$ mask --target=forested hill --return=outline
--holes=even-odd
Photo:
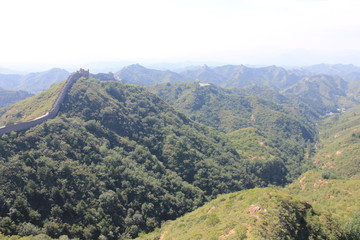
[[[128,238],[135,237],[140,231],[149,231],[160,225],[161,221],[175,218],[202,205],[207,200],[221,193],[237,191],[264,183],[264,179],[259,180],[248,166],[248,160],[237,153],[224,136],[213,129],[195,122],[175,110],[159,98],[140,87],[122,84],[118,82],[81,78],[73,85],[62,105],[59,116],[25,131],[3,135],[0,139],[0,232],[9,235],[35,235],[43,232],[52,237],[58,237],[63,234],[84,239],[96,239],[100,236],[110,239]]]
[[[357,98],[359,94],[355,86],[349,93],[349,85],[336,76],[313,75],[303,78],[288,86],[291,76],[300,76],[275,67],[263,68],[268,84],[226,89],[214,84],[201,82],[181,83],[169,83],[181,80],[177,74],[150,71],[141,77],[133,76],[133,81],[141,82],[149,73],[153,74],[152,83],[166,79],[163,84],[143,87],[121,83],[118,76],[111,74],[99,74],[78,79],[68,92],[60,108],[58,116],[27,130],[5,134],[0,137],[0,239],[13,235],[12,239],[32,235],[36,238],[61,238],[100,239],[131,239],[157,228],[165,221],[189,214],[165,226],[144,239],[241,239],[246,237],[256,239],[357,239],[360,233],[359,194],[359,112]],[[58,83],[42,93],[0,110],[0,121],[4,124],[28,119],[47,111],[58,94],[63,83]],[[124,76],[132,71],[147,72],[140,66],[132,66]],[[231,69],[246,68],[226,66],[221,73],[234,74]],[[204,67],[204,72],[215,72],[213,68]],[[266,186],[270,188],[248,190],[244,189]],[[341,107],[340,111],[327,113],[336,107]],[[291,182],[286,188],[281,187]]]
[[[24,91],[17,91],[1,89],[0,87],[0,108],[4,107],[11,104],[15,103],[21,100],[32,96],[33,95],[29,93]]]
[[[328,113],[332,112],[332,113],[341,111],[341,108],[348,108],[357,104],[353,99],[347,97],[348,83],[338,76],[320,75],[310,77],[306,77],[302,79],[297,83],[287,88],[282,90],[281,93],[289,95],[294,95],[299,97],[304,102],[311,106],[321,115],[325,115]]]
[[[252,89],[224,89],[214,85],[195,82],[194,83],[168,84],[157,85],[149,89],[173,106],[179,111],[184,113],[192,119],[213,127],[220,131],[227,133],[238,152],[250,158],[258,171],[263,171],[261,175],[268,175],[272,177],[275,184],[285,184],[288,180],[292,180],[303,172],[307,157],[316,139],[316,131],[314,123],[310,119],[317,116],[311,116],[308,105],[284,96],[270,89],[263,89],[265,94],[261,97],[255,93],[260,89],[254,89],[253,94],[248,95]]]
[[[320,138],[316,146],[316,152],[312,160],[317,168],[308,171],[302,175],[295,181],[284,188],[276,187],[246,190],[235,193],[223,195],[192,212],[178,219],[164,223],[161,228],[151,233],[137,238],[142,240],[161,239],[264,239],[270,240],[285,239],[305,239],[358,240],[360,235],[360,176],[359,172],[360,168],[359,150],[360,140],[360,109],[359,106],[352,108],[345,113],[337,113],[318,122],[320,131]]]

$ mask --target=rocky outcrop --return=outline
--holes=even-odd
[[[70,75],[63,86],[58,96],[52,106],[52,107],[49,112],[35,119],[30,120],[25,122],[21,122],[8,125],[5,126],[0,128],[0,136],[4,134],[9,133],[13,131],[19,131],[28,129],[55,117],[58,113],[61,105],[64,100],[67,93],[71,87],[79,78],[83,77],[88,78],[89,76],[89,71],[83,70],[85,69],[80,69],[80,70]]]

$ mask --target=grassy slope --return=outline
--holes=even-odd
[[[44,114],[50,110],[54,101],[55,101],[57,97],[60,92],[61,88],[65,81],[56,84],[46,91],[40,93],[32,97],[25,99],[10,106],[0,109],[0,126],[6,125],[11,122],[20,122],[29,120],[34,119]]]
[[[359,179],[360,175],[360,106],[358,106],[341,115],[338,114],[324,120],[320,127],[320,141],[317,152],[313,160],[317,167],[327,170],[334,177],[349,177]]]
[[[338,239],[342,237],[342,233],[338,229],[336,223],[331,221],[326,215],[314,210],[310,205],[303,201],[298,200],[280,190],[272,188],[267,188],[263,189],[253,189],[225,195],[221,195],[217,199],[206,204],[202,207],[174,221],[167,222],[161,229],[150,234],[141,236],[137,239],[149,240],[162,239],[160,240],[211,239],[292,239],[308,239],[311,237],[318,239]]]
[[[343,225],[350,220],[353,215],[360,212],[360,180],[336,179],[324,179],[323,174],[318,170],[313,170],[304,174],[296,181],[287,187],[286,191],[291,194],[299,196],[303,200],[308,202],[318,209],[321,209],[330,213],[333,218],[341,222]]]
[[[247,128],[243,128],[232,132],[228,134],[229,138],[233,145],[240,155],[246,156],[248,158],[253,160],[270,161],[274,160],[275,156],[270,153],[275,150],[270,148],[267,143],[268,139],[264,134],[257,129],[253,127],[249,127]]]
[[[320,171],[314,170],[304,174],[295,182],[284,189],[276,188],[254,189],[220,196],[215,200],[208,203],[202,207],[174,221],[166,222],[162,228],[150,234],[142,236],[138,239],[146,240],[165,239],[183,240],[188,239],[312,239],[344,239],[349,230],[353,218],[360,213],[360,180],[323,179]]]
[[[273,189],[269,188],[248,190],[221,196],[201,208],[174,221],[168,222],[159,230],[148,235],[144,235],[140,239],[175,239],[288,239],[310,239],[310,235],[316,239],[358,239],[360,231],[360,210],[359,145],[360,107],[356,107],[343,114],[340,114],[324,119],[320,126],[321,132],[321,140],[318,146],[318,151],[314,158],[315,163],[319,168],[306,172],[293,183],[282,189]],[[236,135],[255,140],[245,145],[246,141],[237,143],[240,145],[244,143],[246,148],[253,148],[259,150],[256,142],[265,140],[259,132],[249,128],[245,133],[237,131]],[[302,238],[292,235],[290,230],[305,225],[311,232],[304,232]],[[303,231],[300,227],[298,234]],[[304,215],[303,208],[307,209]],[[251,214],[251,209],[256,212]]]

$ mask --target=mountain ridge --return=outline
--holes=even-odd
[[[160,225],[161,221],[175,218],[196,208],[220,193],[230,192],[252,187],[258,184],[257,179],[247,166],[244,158],[238,155],[224,135],[220,134],[213,129],[193,121],[175,110],[158,97],[143,88],[114,81],[103,81],[89,77],[77,80],[71,88],[60,108],[60,114],[54,118],[26,130],[2,135],[0,141],[0,231],[7,235],[28,234],[30,230],[33,235],[43,232],[52,237],[58,237],[65,234],[72,238],[78,237],[90,239],[97,239],[102,235],[109,239],[133,238],[143,231],[150,231]]]
[[[63,69],[58,68],[54,68],[43,72],[29,73],[24,75],[16,74],[0,74],[0,87],[2,88],[16,90],[23,90],[27,91],[31,93],[35,93],[39,92],[48,88],[53,84],[57,83],[66,79],[70,74],[70,73]]]

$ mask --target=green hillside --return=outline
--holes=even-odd
[[[0,110],[0,127],[10,123],[19,122],[30,120],[41,116],[48,112],[51,108],[57,97],[60,92],[61,88],[65,82],[65,81],[59,83],[54,85],[49,89],[36,95],[18,102],[10,106],[5,107]]]
[[[321,115],[326,115],[326,114],[339,112],[339,109],[352,107],[357,104],[346,97],[346,92],[348,83],[341,78],[336,76],[324,75],[317,75],[315,76],[305,77],[295,84],[281,91],[284,94],[288,94],[297,96],[314,109]]]
[[[239,89],[226,89],[207,83],[168,83],[146,88],[110,80],[115,76],[111,74],[98,74],[98,78],[80,78],[72,87],[61,106],[58,116],[27,130],[0,136],[0,239],[26,240],[31,239],[134,239],[140,234],[141,239],[357,239],[360,234],[359,143],[360,109],[353,99],[348,101],[339,79],[316,78],[290,90],[285,95],[263,86],[250,86]],[[59,83],[46,91],[0,110],[0,120],[3,124],[35,118],[47,112],[58,94],[63,83]],[[320,100],[326,99],[336,105],[350,103],[346,112],[325,117],[320,114],[328,106],[324,101],[315,106],[306,94],[320,92]],[[284,188],[270,186],[292,183]]]
[[[286,191],[290,194],[299,196],[303,200],[308,202],[318,209],[321,209],[328,212],[332,218],[340,222],[343,227],[352,222],[353,217],[360,217],[360,180],[358,179],[350,180],[352,179],[329,179],[327,172],[320,170],[312,170],[302,175],[298,180],[286,187]],[[360,223],[359,225],[359,231],[360,229]]]
[[[320,131],[320,141],[317,145],[317,154],[314,156],[313,161],[315,165],[327,171],[331,177],[352,178],[360,179],[360,105],[349,110],[345,113],[335,115],[323,120],[319,127]]]
[[[254,189],[223,195],[192,212],[174,221],[168,221],[159,229],[151,233],[137,238],[143,240],[164,239],[252,239],[358,239],[360,232],[360,180],[330,179],[324,178],[324,172],[313,170],[304,174],[295,182],[283,189],[277,188]]]
[[[243,65],[227,65],[215,67],[209,67],[205,65],[203,67],[196,70],[189,70],[180,74],[191,81],[199,81],[207,83],[212,83],[224,87],[242,87],[254,85],[262,86],[266,86],[277,90],[282,89],[295,83],[302,77],[299,75],[288,71],[283,68],[274,66],[263,67],[255,68],[247,67]]]
[[[167,84],[157,85],[149,89],[170,104],[177,110],[184,113],[192,119],[212,127],[228,134],[234,146],[240,154],[254,160],[260,160],[256,156],[262,155],[262,161],[253,161],[249,164],[258,172],[258,176],[269,182],[265,176],[273,175],[274,177],[270,182],[274,184],[284,184],[289,180],[296,178],[306,169],[306,162],[316,137],[315,125],[309,120],[317,117],[308,115],[303,116],[301,112],[309,110],[305,104],[300,104],[269,89],[269,94],[263,96],[269,99],[265,99],[256,94],[250,95],[239,89],[224,89],[214,85],[193,82],[195,83]]]
[[[304,173],[295,181],[284,188],[270,188],[246,190],[239,192],[221,196],[196,210],[174,221],[168,221],[159,229],[151,233],[137,238],[146,240],[155,239],[293,239],[345,239],[358,240],[360,235],[360,194],[359,163],[359,144],[358,133],[360,124],[359,119],[359,107],[355,107],[344,113],[323,119],[320,123],[320,140],[317,144],[317,150],[313,160],[318,168]],[[257,144],[258,141],[267,141],[263,134],[254,128],[243,128],[228,135],[234,134],[240,136],[238,143],[246,151],[250,149],[259,154],[252,156],[259,161],[263,158],[270,158],[268,151]]]
[[[340,229],[338,223],[332,220],[328,215],[321,211],[316,210],[309,204],[287,194],[280,190],[272,188],[266,188],[264,189],[253,189],[220,196],[216,199],[206,204],[193,212],[186,215],[174,221],[170,221],[165,223],[162,228],[150,234],[139,237],[138,239],[147,240],[153,240],[158,239],[165,240],[169,239],[174,240],[197,239],[260,239],[335,239],[345,239],[344,234]]]
[[[32,96],[33,95],[29,93],[24,91],[17,91],[1,89],[0,87],[0,108],[4,107],[8,105],[12,104],[24,99]]]
[[[349,82],[349,86],[347,90],[347,96],[356,101],[360,102],[360,82],[358,79],[357,81],[350,83]],[[360,76],[360,73],[359,74]]]
[[[149,231],[159,226],[162,221],[173,219],[193,210],[218,194],[237,191],[256,186],[258,180],[247,166],[245,159],[240,157],[224,136],[213,129],[192,121],[143,88],[112,81],[103,81],[81,78],[73,85],[62,106],[58,117],[25,131],[1,136],[0,144],[0,232],[7,235],[23,235],[44,233],[56,238],[64,234],[72,238],[95,239],[104,236],[108,239],[131,238],[143,231]],[[51,97],[51,90],[47,90],[43,95]]]

